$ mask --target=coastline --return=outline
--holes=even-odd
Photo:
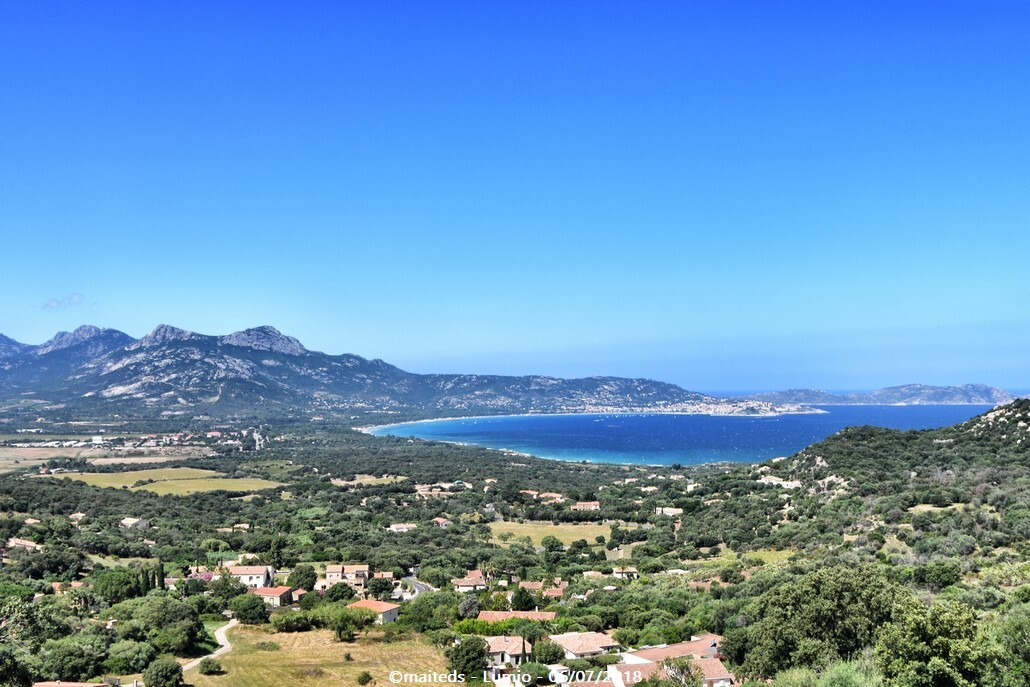
[[[624,409],[605,411],[508,413],[493,415],[471,415],[453,416],[405,421],[355,427],[351,427],[352,430],[375,436],[381,436],[374,431],[399,426],[452,421],[489,419],[535,417],[616,416],[635,416],[644,415],[667,416],[694,416],[740,418],[769,418],[794,415],[826,414],[830,412],[811,406],[803,410],[787,410],[776,412],[754,413],[726,413]]]
[[[777,456],[788,455],[847,427],[867,424],[896,429],[927,429],[963,421],[972,415],[956,419],[947,413],[926,415],[918,410],[930,411],[934,408],[972,408],[978,414],[992,407],[984,404],[840,404],[832,407],[808,407],[804,413],[741,414],[682,412],[650,412],[624,409],[606,412],[523,413],[516,414],[455,416],[385,423],[351,428],[369,435],[476,447],[502,452],[511,457],[523,456],[577,463],[597,463],[634,466],[667,466],[676,463],[686,466],[719,464],[760,463]],[[715,421],[723,423],[723,436],[738,436],[746,438],[731,443],[691,442],[677,446],[669,445],[657,451],[645,445],[597,443],[576,448],[570,444],[541,444],[518,434],[506,436],[501,423],[507,420],[579,419],[591,426],[591,421],[622,426],[622,420],[632,423],[632,419],[659,418],[664,417],[691,417]],[[757,436],[796,432],[799,427],[812,427],[820,428],[797,447],[777,439],[767,446]],[[465,423],[464,428],[454,432],[448,427],[426,431],[422,429],[431,423],[455,423],[455,429]],[[912,417],[908,412],[898,417],[897,412],[907,410],[915,413],[916,422],[890,419]],[[478,441],[475,435],[498,433],[491,441]],[[844,411],[878,408],[887,412],[848,413]],[[754,422],[739,425],[731,418],[749,418]],[[474,431],[470,426],[480,423],[496,423]],[[783,430],[774,429],[781,422],[786,423]],[[545,431],[546,424],[537,427]]]

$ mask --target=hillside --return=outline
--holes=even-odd
[[[673,410],[691,412],[769,412],[770,404],[745,401],[730,403],[654,380],[601,377],[568,380],[542,376],[422,375],[409,373],[380,360],[369,360],[352,354],[334,355],[308,350],[297,340],[267,325],[222,336],[203,335],[163,324],[138,340],[115,330],[86,326],[60,334],[41,346],[30,346],[5,338],[0,341],[0,401],[11,411],[36,412],[40,409],[67,414],[119,414],[133,416],[193,415],[199,412],[222,415],[277,416],[318,413],[388,412],[402,410],[430,413],[457,412],[573,412],[620,409]]]
[[[1002,389],[980,384],[968,384],[957,386],[933,386],[921,384],[909,384],[885,388],[866,393],[835,393],[812,389],[795,389],[757,394],[741,397],[778,404],[833,405],[937,405],[960,404],[993,405],[1007,403],[1015,399],[1014,395]]]

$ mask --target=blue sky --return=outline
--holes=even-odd
[[[1030,282],[1025,234],[1030,216],[1030,4],[1022,2],[935,2],[699,2],[9,3],[0,9],[0,270],[0,332],[33,344],[84,322],[114,327],[139,337],[161,322],[211,334],[271,323],[316,350],[380,357],[411,371],[651,376],[696,389],[865,388],[916,381],[1030,387]]]

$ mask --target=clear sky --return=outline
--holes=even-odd
[[[411,371],[649,376],[695,389],[870,388],[893,384],[982,382],[1013,388],[1030,388],[1030,2],[532,2],[487,2],[21,2],[0,6],[0,332],[31,344],[86,322],[142,335],[161,322],[213,335],[270,323],[316,350],[379,357]]]

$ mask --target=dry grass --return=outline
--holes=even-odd
[[[186,681],[197,687],[321,687],[325,685],[357,685],[356,678],[362,671],[368,671],[379,685],[390,685],[388,676],[391,671],[409,673],[446,672],[446,662],[440,650],[418,641],[380,642],[376,638],[362,639],[353,643],[337,643],[329,631],[283,634],[270,634],[256,628],[238,627],[228,634],[233,646],[232,651],[218,659],[226,672],[219,676],[202,676],[195,670],[186,673]],[[275,651],[261,651],[254,646],[258,642],[273,642],[281,647]],[[353,661],[344,661],[344,653],[350,653]]]
[[[950,510],[957,510],[962,511],[966,509],[967,504],[963,503],[955,503],[943,507],[930,504],[918,504],[907,509],[910,513],[936,512]]]
[[[501,533],[508,532],[514,535],[513,539],[529,536],[535,545],[540,545],[543,538],[548,535],[553,536],[560,540],[563,544],[568,545],[577,540],[584,539],[593,546],[596,536],[603,536],[607,539],[611,531],[609,525],[571,523],[555,525],[550,522],[493,522],[489,524],[493,535],[493,542],[502,543],[498,538]]]
[[[354,480],[347,481],[339,479],[332,479],[331,481],[334,485],[341,486],[376,485],[396,483],[407,479],[407,476],[392,476],[376,477],[372,475],[362,474],[357,474]]]
[[[55,475],[52,477],[80,481],[92,486],[101,487],[129,487],[141,480],[163,481],[170,480],[200,479],[214,477],[220,475],[216,471],[193,468],[159,468],[154,469],[107,473],[67,473]]]
[[[211,470],[179,467],[180,468],[163,468],[110,473],[68,473],[51,476],[56,478],[71,479],[84,482],[93,486],[118,488],[130,487],[140,481],[151,480],[149,484],[133,487],[133,490],[145,490],[160,494],[182,495],[206,491],[224,490],[235,491],[255,491],[280,486],[280,483],[254,478],[225,478],[221,474]]]
[[[40,465],[44,463],[50,458],[55,456],[48,456],[39,452],[49,451],[51,449],[23,449],[0,447],[0,473],[4,473]]]
[[[281,483],[273,482],[257,478],[214,478],[210,479],[182,479],[161,481],[139,487],[133,490],[146,490],[162,495],[183,495],[201,492],[220,490],[237,491],[256,491],[281,486]]]

